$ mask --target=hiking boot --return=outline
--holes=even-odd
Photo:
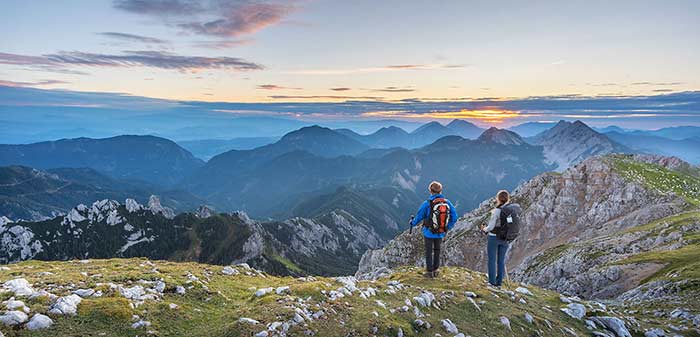
[[[427,278],[432,278],[433,276],[433,272],[429,271],[425,271],[423,274],[424,277]]]
[[[439,276],[439,272],[438,270],[434,270],[432,273],[432,277],[437,277]]]

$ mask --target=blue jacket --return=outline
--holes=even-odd
[[[413,220],[411,224],[413,227],[429,217],[430,207],[429,201],[427,200],[422,203]],[[447,229],[449,230],[453,227],[457,220],[458,216],[455,208],[452,203],[448,200],[446,200],[450,207],[450,220],[447,225]],[[444,238],[446,233],[442,233],[438,234],[432,233],[427,227],[423,227],[422,230],[424,237],[429,238]],[[437,198],[444,198],[443,194],[435,194],[430,196],[429,200],[431,201]]]

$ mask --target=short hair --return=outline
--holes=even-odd
[[[432,181],[429,185],[429,191],[433,194],[438,194],[442,192],[443,187],[441,183],[437,181]]]
[[[497,207],[499,207],[509,202],[510,200],[510,195],[508,191],[505,190],[501,190],[497,193],[496,198]]]

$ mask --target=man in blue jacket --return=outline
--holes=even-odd
[[[437,277],[440,264],[440,249],[442,241],[446,234],[453,226],[456,222],[458,217],[455,208],[449,200],[445,199],[442,193],[442,184],[436,181],[430,182],[429,189],[431,195],[429,199],[423,202],[415,216],[410,223],[411,227],[416,225],[422,221],[423,225],[422,230],[425,242],[426,273],[424,275],[427,277]]]

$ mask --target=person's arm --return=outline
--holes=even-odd
[[[426,215],[426,211],[429,206],[428,202],[424,201],[421,205],[416,214],[411,224],[413,226],[417,225],[419,223],[425,219]]]
[[[448,200],[449,201],[447,201],[450,207],[450,220],[448,224],[447,225],[447,229],[450,230],[451,230],[454,225],[457,221],[458,219],[458,215],[455,208],[453,204]]]
[[[482,229],[483,231],[487,233],[491,231],[495,228],[497,222],[500,218],[501,209],[499,208],[494,208],[491,212],[491,217],[489,221],[487,226]]]

